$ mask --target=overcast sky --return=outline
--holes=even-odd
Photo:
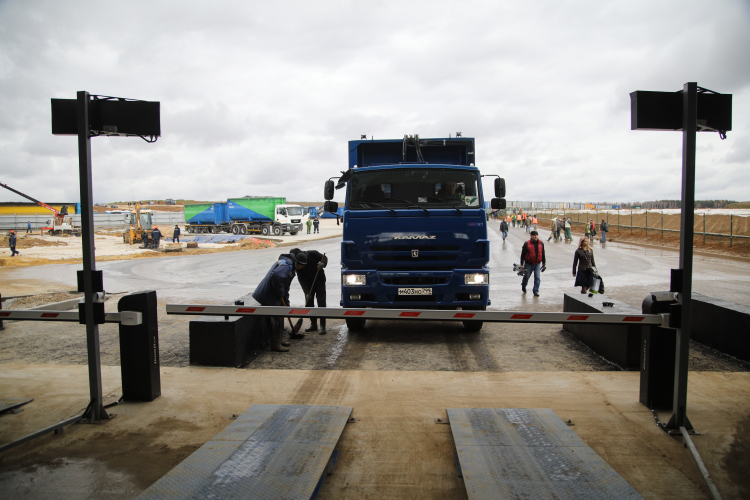
[[[77,92],[161,101],[161,138],[153,145],[136,138],[93,138],[94,201],[176,198],[217,201],[247,195],[283,196],[292,201],[322,201],[323,181],[347,168],[347,142],[366,134],[380,140],[418,133],[422,138],[445,137],[458,131],[476,139],[476,160],[483,173],[505,176],[510,200],[581,201],[638,201],[680,198],[682,133],[631,131],[629,93],[635,90],[678,91],[687,82],[733,96],[733,128],[724,142],[713,132],[698,135],[696,198],[750,200],[750,0],[674,1],[418,2],[154,1],[104,2],[0,0],[0,182],[48,202],[79,201],[76,138],[51,135],[50,98],[74,98]],[[26,201],[7,190],[0,190],[0,201]]]

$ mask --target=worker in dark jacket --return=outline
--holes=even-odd
[[[546,271],[546,254],[544,250],[544,243],[538,239],[538,231],[532,230],[530,234],[530,239],[523,246],[520,260],[521,266],[525,267],[527,272],[525,274],[522,281],[522,292],[526,294],[526,286],[532,273],[534,274],[533,296],[539,297],[540,277],[540,272]]]
[[[181,233],[180,229],[178,225],[175,225],[175,228],[173,234],[173,243],[175,243],[175,239],[177,243],[180,243],[179,238]]]
[[[309,307],[314,306],[316,298],[318,307],[326,307],[326,278],[324,269],[327,265],[328,261],[328,257],[315,250],[308,250],[303,252],[296,247],[289,252],[297,256],[298,262],[305,265],[299,269],[297,274],[298,280],[305,294],[305,306]],[[318,331],[317,318],[310,318],[311,324],[309,328],[304,331],[308,332],[313,332]],[[323,335],[327,333],[326,326],[326,318],[320,318],[320,329],[319,334]]]
[[[154,226],[151,235],[153,242],[153,247],[154,249],[158,249],[162,235],[159,229],[158,230],[158,226]]]
[[[148,248],[149,246],[149,235],[148,233],[144,228],[143,231],[141,235],[142,238],[143,248]]]
[[[289,306],[289,289],[296,272],[302,265],[297,263],[296,257],[292,253],[280,255],[278,260],[273,264],[265,277],[258,285],[252,295],[259,304],[265,306]],[[267,317],[271,340],[271,351],[288,352],[288,342],[283,341],[283,317]]]
[[[16,251],[16,236],[13,230],[10,231],[9,240],[9,247],[11,251],[11,257],[14,257],[16,254],[21,255],[19,254],[21,253]]]

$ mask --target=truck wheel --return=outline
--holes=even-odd
[[[483,325],[483,321],[471,320],[463,321],[464,328],[468,332],[476,332],[480,331]],[[486,307],[473,309],[482,311],[486,310]],[[468,309],[463,309],[466,310]]]
[[[294,235],[298,234],[298,231],[290,231],[290,235]]]
[[[270,231],[269,230],[269,226],[265,225],[264,225],[261,230],[262,235],[269,235]]]
[[[240,233],[240,229],[239,226],[235,225],[233,225],[231,230],[232,234],[236,235]]]
[[[215,228],[212,226],[210,227],[208,227],[208,232],[212,234],[215,232]]]
[[[346,321],[347,328],[351,331],[359,331],[364,329],[366,323],[366,319],[362,318],[347,318]]]
[[[240,234],[242,235],[246,235],[247,233],[247,226],[243,225],[242,224],[239,228]]]
[[[273,234],[276,236],[281,236],[282,234],[282,230],[280,226],[274,226],[273,230]]]

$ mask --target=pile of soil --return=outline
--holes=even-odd
[[[51,241],[35,237],[19,235],[17,239],[16,249],[36,247],[49,246],[68,246],[68,242],[55,241]],[[6,236],[0,239],[0,245],[7,248],[8,246],[8,237]]]

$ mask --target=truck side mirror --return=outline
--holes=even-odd
[[[506,208],[506,200],[503,198],[493,198],[491,201],[491,208],[494,210],[502,210]]]
[[[335,188],[333,180],[329,180],[325,182],[324,193],[324,199],[327,200],[332,200],[334,196],[334,190]]]
[[[499,178],[499,177],[495,179],[495,196],[498,198],[504,198],[506,193],[506,188],[505,179],[503,178]]]
[[[336,213],[338,210],[338,203],[336,202],[330,201],[326,201],[324,204],[324,211],[327,212],[332,213]],[[327,181],[331,183],[333,182],[331,181]]]

